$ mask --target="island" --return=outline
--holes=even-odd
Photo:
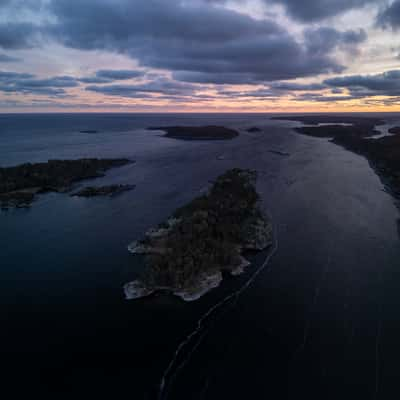
[[[232,129],[220,126],[215,126],[212,125],[208,126],[177,126],[155,127],[149,127],[148,130],[160,130],[166,132],[165,137],[183,140],[229,140],[233,139],[239,135],[237,131]]]
[[[216,179],[208,193],[195,199],[185,206],[175,211],[167,221],[156,228],[148,231],[143,240],[132,242],[128,248],[131,253],[145,255],[145,267],[142,275],[139,279],[124,285],[126,299],[137,299],[159,291],[171,293],[186,301],[193,301],[219,285],[225,272],[235,276],[241,274],[250,263],[244,257],[246,251],[260,251],[269,248],[273,241],[272,224],[260,207],[260,199],[255,187],[257,172],[248,170],[232,169]]]
[[[113,185],[109,185],[97,187],[89,186],[83,188],[77,192],[71,194],[71,196],[76,197],[83,197],[106,196],[110,196],[119,194],[128,191],[135,189],[135,185],[127,185],[115,184]]]
[[[400,127],[398,126],[394,127],[393,127],[388,130],[389,133],[395,135],[400,134]]]
[[[376,118],[357,116],[331,116],[327,115],[317,116],[306,116],[276,117],[273,119],[280,119],[303,122],[314,126],[303,126],[294,129],[299,133],[310,136],[321,138],[328,138],[334,143],[343,147],[348,150],[365,157],[381,179],[384,184],[394,197],[400,197],[400,137],[398,128],[396,127],[388,131],[394,135],[389,136],[375,137],[381,134],[375,127],[386,123],[382,119]],[[342,125],[346,123],[351,123],[352,125]],[[324,126],[317,126],[323,122]]]
[[[65,160],[51,160],[41,163],[28,163],[12,167],[8,167],[0,168],[0,208],[5,209],[13,207],[29,207],[39,193],[52,192],[65,192],[71,189],[71,185],[75,182],[86,179],[100,177],[104,176],[105,171],[111,168],[119,167],[133,162],[127,159],[103,159],[91,158],[89,159]]]
[[[247,132],[252,133],[262,132],[261,131],[261,129],[257,127],[251,127],[247,129]]]
[[[80,133],[94,134],[99,133],[97,130],[93,130],[89,129],[87,130],[81,130]]]

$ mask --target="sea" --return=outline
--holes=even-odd
[[[323,139],[302,136],[293,130],[297,122],[271,120],[271,114],[77,114],[0,114],[0,167],[58,159],[99,158],[129,158],[136,163],[109,170],[104,177],[76,184],[76,188],[114,183],[136,185],[135,189],[113,197],[79,198],[60,193],[41,194],[30,208],[0,211],[0,334],[1,390],[3,399],[71,399],[194,400],[251,399],[295,400],[400,399],[400,342],[400,265],[399,208],[366,159]],[[269,251],[251,255],[252,264],[241,277],[225,279],[221,286],[191,304],[165,294],[134,301],[124,299],[123,284],[137,278],[145,268],[143,258],[128,253],[127,244],[142,237],[146,230],[164,221],[174,210],[207,191],[215,178],[226,170],[239,167],[258,171],[257,189],[274,226],[275,244]],[[148,126],[219,125],[236,129],[241,135],[228,141],[184,141],[164,137],[163,131],[148,131]],[[383,130],[400,123],[400,114],[383,114]],[[260,127],[260,132],[247,132],[250,127]]]

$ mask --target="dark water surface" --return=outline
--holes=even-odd
[[[190,305],[164,295],[129,303],[123,299],[122,284],[136,278],[143,267],[141,260],[129,254],[126,247],[130,241],[140,238],[146,229],[162,221],[176,208],[204,191],[212,179],[232,166],[259,170],[258,189],[273,220],[277,234],[278,250],[248,288],[219,307],[205,319],[201,330],[177,357],[167,377],[166,387],[159,399],[192,399],[397,399],[400,395],[398,361],[400,357],[400,245],[397,224],[399,212],[366,160],[324,140],[299,135],[290,130],[296,123],[270,120],[268,115],[0,115],[0,166],[42,161],[53,158],[126,157],[136,160],[135,164],[112,170],[92,184],[120,183],[137,185],[134,190],[113,198],[83,199],[60,194],[43,194],[30,210],[14,210],[0,213],[0,348],[3,367],[1,388],[10,390],[9,399],[28,395],[34,398],[73,399],[122,396],[134,399],[157,399],[161,379],[179,344],[196,329],[199,318],[213,306],[242,287],[263,263],[268,253],[256,255],[253,265],[243,277],[224,281],[223,286]],[[186,142],[162,137],[160,132],[144,130],[148,125],[195,125],[216,124],[239,129],[242,135],[231,141]],[[263,128],[261,133],[247,133],[245,129],[252,126]],[[397,123],[400,116],[385,116],[389,124]],[[78,132],[87,129],[100,131],[96,134]],[[288,152],[288,157],[275,152]]]

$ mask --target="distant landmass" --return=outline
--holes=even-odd
[[[105,171],[111,168],[118,167],[131,163],[133,161],[126,159],[104,159],[92,158],[90,159],[64,160],[49,160],[48,162],[32,164],[28,163],[12,167],[0,168],[0,208],[5,209],[16,207],[29,207],[31,203],[35,200],[36,194],[47,192],[64,192],[70,190],[71,185],[76,181],[104,176]]]
[[[200,127],[192,126],[177,126],[155,127],[149,127],[148,130],[161,130],[166,132],[165,137],[184,140],[227,140],[232,139],[238,136],[239,134],[237,131],[226,127],[210,125],[211,126],[204,126]]]
[[[358,154],[362,155],[368,159],[371,165],[381,178],[384,183],[396,197],[400,196],[400,127],[393,127],[389,131],[392,135],[375,138],[372,137],[380,134],[376,127],[385,123],[382,119],[369,117],[351,116],[334,116],[328,115],[314,116],[310,115],[308,116],[293,116],[275,117],[272,119],[279,119],[297,121],[312,125],[325,124],[322,126],[307,126],[295,128],[297,132],[310,136],[324,138],[330,138],[332,142]],[[350,125],[340,125],[344,123],[352,124]]]

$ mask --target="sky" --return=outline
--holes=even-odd
[[[400,111],[400,0],[0,0],[0,112],[283,112]]]

